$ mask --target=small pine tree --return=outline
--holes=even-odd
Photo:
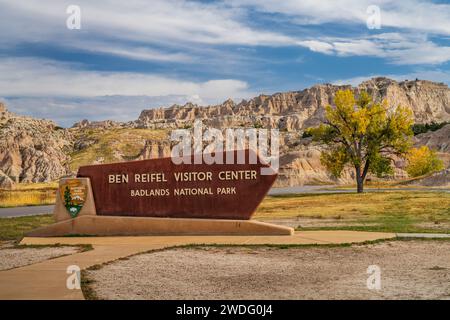
[[[72,204],[72,200],[70,190],[68,186],[66,186],[64,193],[64,198],[65,206],[68,206]]]

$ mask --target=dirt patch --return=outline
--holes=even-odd
[[[450,229],[450,222],[444,222],[438,221],[440,222],[424,222],[415,224],[413,225],[419,228],[424,229],[436,230],[436,232],[439,232],[448,233]]]
[[[9,248],[14,247],[16,243],[14,243],[16,242],[11,240],[9,241],[0,241],[0,249]]]
[[[109,264],[98,270],[87,271],[86,277],[94,282],[89,285],[99,299],[450,299],[450,241],[394,241],[371,245],[346,247],[313,247],[281,249],[271,248],[257,248],[217,247],[174,249],[135,256]],[[369,265],[378,265],[381,270],[381,290],[368,290],[367,285],[367,270]]]
[[[60,256],[77,253],[81,250],[76,247],[54,247],[32,248],[16,248],[7,246],[0,249],[0,270],[5,270],[19,267],[36,263]]]

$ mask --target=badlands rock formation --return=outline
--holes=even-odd
[[[413,110],[415,118],[415,123],[421,123],[442,122],[450,120],[450,90],[446,84],[421,80],[397,82],[393,80],[385,78],[374,78],[359,85],[358,90],[365,90],[375,97],[376,100],[387,99],[392,107],[400,105],[407,106]]]
[[[144,147],[137,158],[137,160],[152,159],[163,158],[170,157],[171,153],[171,143],[169,140],[165,141],[153,140],[147,140]]]
[[[144,110],[135,123],[136,127],[149,128],[177,128],[190,127],[195,119],[203,119],[203,124],[218,128],[239,127],[254,127],[277,128],[282,131],[281,152],[281,167],[277,185],[292,185],[314,183],[345,183],[352,182],[354,178],[351,170],[346,171],[339,180],[333,179],[321,164],[320,159],[321,147],[311,144],[310,139],[302,139],[299,134],[305,129],[320,124],[324,119],[324,109],[326,105],[332,104],[336,91],[342,89],[351,89],[357,94],[364,90],[373,96],[376,101],[387,100],[391,109],[401,105],[408,106],[413,111],[416,123],[444,122],[450,120],[450,89],[444,84],[420,80],[397,82],[387,78],[375,78],[364,82],[358,86],[322,84],[301,91],[262,95],[249,100],[244,100],[236,104],[230,99],[219,105],[204,107],[189,103],[182,106],[176,105],[166,108]],[[434,149],[443,149],[441,155],[444,159],[448,157],[448,150],[449,138],[439,132],[430,132],[418,140],[418,144],[426,143]],[[407,176],[402,169],[405,161],[397,161],[394,178],[402,178]]]
[[[420,134],[415,137],[415,144],[418,146],[425,145],[432,149],[438,151],[436,152],[450,153],[450,123],[440,129],[433,132],[428,132]]]
[[[53,180],[65,175],[74,174],[74,159],[84,152],[96,155],[92,159],[103,158],[124,161],[170,156],[170,140],[151,139],[141,144],[134,144],[132,152],[133,156],[120,157],[120,150],[113,150],[118,143],[105,143],[101,138],[113,132],[147,129],[159,129],[190,128],[195,119],[203,119],[203,123],[216,128],[241,127],[252,127],[279,128],[281,133],[280,150],[281,156],[280,163],[281,167],[277,185],[290,185],[314,183],[340,183],[353,181],[352,170],[346,171],[341,179],[334,180],[320,163],[321,146],[311,144],[311,138],[301,138],[304,129],[317,125],[324,120],[324,107],[333,103],[334,94],[340,89],[351,89],[357,93],[365,89],[378,101],[387,99],[391,108],[401,105],[409,106],[413,111],[416,123],[424,123],[450,121],[450,89],[446,85],[422,80],[397,82],[386,78],[375,78],[364,82],[357,86],[322,84],[300,91],[261,95],[249,100],[244,100],[237,104],[230,99],[219,105],[204,107],[189,103],[183,106],[176,105],[166,108],[144,110],[136,121],[129,122],[99,121],[93,122],[82,120],[69,129],[59,128],[51,121],[15,115],[7,111],[4,105],[0,103],[0,188],[9,187],[18,182],[40,182]],[[450,163],[450,124],[439,130],[419,135],[415,138],[416,145],[427,145],[433,149],[437,150],[446,163]],[[405,177],[405,172],[401,169],[404,163],[400,160],[396,163],[395,178]],[[100,152],[108,152],[114,155],[108,157]],[[133,149],[140,145],[138,150]]]
[[[69,159],[67,152],[71,149],[72,139],[70,133],[66,130],[58,128],[52,121],[34,119],[30,117],[19,116],[8,112],[3,104],[0,105],[0,187],[10,187],[12,183],[23,182],[44,182],[56,179],[69,173],[66,163]]]
[[[137,127],[154,128],[173,128],[191,125],[195,119],[204,119],[204,123],[213,127],[252,127],[256,125],[268,128],[276,128],[286,131],[295,131],[304,129],[318,124],[324,120],[324,107],[333,103],[334,94],[341,89],[351,89],[357,93],[364,90],[373,95],[377,101],[388,100],[390,107],[394,108],[399,105],[409,106],[413,111],[416,123],[442,122],[450,120],[450,91],[447,85],[422,80],[397,82],[386,78],[376,78],[363,82],[356,88],[346,85],[321,84],[301,91],[280,93],[272,95],[261,95],[247,101],[243,100],[237,105],[230,99],[219,105],[203,107],[190,103],[185,104],[184,106],[174,105],[168,108],[151,109],[143,111],[136,122]]]

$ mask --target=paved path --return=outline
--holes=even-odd
[[[10,217],[25,216],[30,215],[49,214],[53,212],[54,205],[48,205],[44,206],[26,206],[22,207],[4,208],[0,208],[0,217]]]
[[[193,244],[236,244],[240,245],[263,244],[329,244],[354,243],[380,239],[395,238],[395,234],[387,233],[344,231],[301,231],[292,236],[152,236],[130,237],[65,237],[43,238],[24,238],[21,243],[30,245],[67,244],[92,244],[94,250],[57,258],[10,270],[0,271],[0,299],[84,299],[81,290],[69,290],[66,286],[66,282],[69,275],[66,272],[68,266],[76,265],[83,269],[145,251],[162,249],[174,246]]]
[[[400,238],[422,238],[427,239],[444,238],[450,238],[450,234],[438,233],[397,233],[396,236]]]

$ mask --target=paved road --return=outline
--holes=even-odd
[[[4,208],[0,208],[0,217],[10,217],[25,216],[29,215],[48,214],[53,212],[53,205],[49,205],[45,206],[28,206],[24,207]]]
[[[284,187],[280,188],[273,188],[269,191],[269,195],[293,194],[302,193],[332,193],[336,192],[335,190],[331,190],[333,187],[333,185],[329,185],[311,186],[307,185],[305,186]]]
[[[278,188],[273,188],[269,191],[269,195],[294,194],[306,193],[313,194],[340,193],[350,193],[357,192],[353,189],[337,189],[332,185],[322,185],[320,186],[301,186]],[[4,208],[0,208],[0,217],[12,217],[52,213],[54,205],[48,205],[46,206],[30,206],[26,207]],[[379,192],[396,190],[399,191],[421,191],[444,192],[450,192],[450,189],[430,188],[425,188],[416,187],[412,188],[402,188],[388,189],[366,188],[364,192]]]

